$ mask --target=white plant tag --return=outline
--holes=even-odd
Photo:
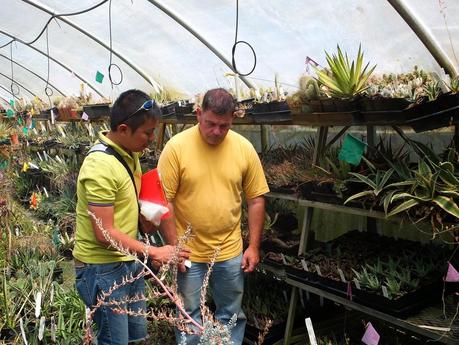
[[[82,120],[87,121],[89,120],[89,117],[87,113],[83,112],[82,116],[81,117]]]
[[[307,262],[306,263],[305,259],[301,259],[301,263],[303,268],[303,270],[308,271],[309,271],[309,268]]]
[[[383,285],[381,288],[382,288],[382,292],[384,297],[389,298],[389,296],[388,292],[387,287]]]
[[[185,267],[190,268],[191,268],[192,264],[190,260],[184,260],[184,263]]]
[[[46,197],[47,197],[48,199],[49,195],[45,187],[43,187],[43,191]]]
[[[53,110],[52,108],[50,112],[51,116],[51,122],[54,126],[55,120],[55,115]]]
[[[39,152],[37,150],[37,154],[40,160],[40,161],[44,161],[43,160]]]
[[[319,276],[323,276],[322,275],[319,265],[315,264],[315,266],[314,264],[316,272]]]
[[[42,292],[40,291],[38,291],[35,296],[35,317],[38,318],[40,316],[41,310]]]
[[[20,319],[20,329],[24,344],[27,345],[28,345],[28,343],[25,332],[24,327],[23,319],[21,317]]]
[[[346,282],[346,280],[343,272],[339,267],[338,269],[338,273],[342,282]]]
[[[18,227],[15,227],[15,234],[18,238],[20,234],[20,232]]]
[[[56,330],[57,326],[56,328],[55,317],[53,316],[51,316],[51,324],[50,328],[51,332],[51,340],[54,342],[56,342]]]
[[[313,327],[312,322],[310,318],[306,318],[305,321],[306,326],[308,333],[310,344],[311,345],[317,345],[317,341]]]
[[[40,323],[39,327],[38,338],[40,340],[44,339],[43,338],[45,327],[45,316],[42,316],[40,319]]]
[[[357,289],[361,290],[360,282],[355,278],[353,280],[357,288]]]
[[[53,304],[54,298],[54,284],[51,284],[51,288],[50,299],[50,304]]]
[[[39,167],[31,162],[28,163],[28,164],[30,168],[36,169],[39,170]]]

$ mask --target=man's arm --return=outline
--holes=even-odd
[[[114,241],[120,246],[138,254],[143,254],[147,248],[148,254],[152,260],[162,263],[166,262],[171,259],[174,252],[174,246],[169,245],[158,247],[148,246],[148,250],[146,244],[142,242],[132,238],[114,227],[114,206],[95,206],[89,205],[87,209],[95,215],[95,218],[101,221],[103,227],[107,232],[110,239]],[[96,223],[94,217],[90,216],[94,233],[98,242],[108,247],[110,246],[110,242],[105,237],[102,231]],[[183,249],[179,254],[179,258],[186,259],[189,255],[189,250]]]
[[[175,222],[174,209],[172,202],[168,202],[169,213],[170,213],[169,217],[166,219],[162,220],[159,228],[162,236],[166,242],[168,244],[172,245],[176,245],[178,240]]]
[[[260,249],[261,237],[263,229],[265,213],[265,201],[264,196],[260,196],[255,198],[247,200],[248,210],[249,241],[249,245],[243,255],[242,262],[242,269],[246,272],[252,272],[255,268],[258,263],[259,263],[260,257],[259,253]]]

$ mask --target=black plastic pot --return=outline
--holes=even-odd
[[[408,107],[410,103],[407,99],[403,98],[397,98],[375,97],[371,98],[367,97],[363,97],[358,100],[358,105],[360,110],[365,111],[391,111],[402,110]]]
[[[109,117],[110,115],[110,109],[109,104],[96,104],[92,105],[84,105],[83,107],[83,111],[88,115],[89,119],[98,119],[104,117]]]

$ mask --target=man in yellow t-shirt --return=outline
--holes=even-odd
[[[115,250],[88,212],[92,212],[102,224],[111,240],[133,253],[143,254],[147,252],[151,259],[158,262],[166,262],[174,255],[175,247],[170,245],[159,247],[151,247],[137,240],[139,217],[136,191],[140,191],[140,181],[141,173],[138,153],[144,150],[154,138],[154,130],[160,114],[160,110],[155,101],[139,90],[128,90],[120,95],[111,109],[110,132],[100,132],[98,143],[93,147],[81,166],[77,183],[77,208],[76,241],[73,253],[75,263],[76,287],[81,298],[88,308],[94,308],[100,296],[111,289],[115,283],[119,285],[106,299],[121,302],[120,306],[134,311],[145,310],[145,301],[138,300],[138,296],[144,295],[144,281],[142,277],[129,284],[121,284],[126,278],[138,276],[142,269],[141,265],[132,257]],[[95,310],[94,321],[98,327],[97,340],[98,345],[124,345],[144,339],[147,335],[146,321],[144,317],[118,313],[107,304]],[[167,241],[173,245],[177,235],[169,233],[167,229],[162,231]],[[145,233],[154,230],[140,218]],[[180,258],[188,258],[188,251],[181,251]],[[125,303],[128,298],[131,302]]]
[[[269,191],[259,158],[252,144],[243,137],[230,129],[235,108],[235,99],[225,89],[214,89],[207,92],[203,99],[202,109],[197,110],[198,125],[174,136],[166,145],[159,159],[158,167],[170,206],[174,211],[178,236],[183,234],[187,224],[191,224],[193,237],[188,244],[191,250],[190,258],[193,265],[185,272],[179,273],[178,284],[186,309],[194,319],[200,322],[200,291],[207,266],[216,249],[221,248],[210,279],[210,284],[216,308],[215,317],[226,325],[234,315],[238,316],[236,326],[232,330],[232,340],[235,345],[242,344],[246,320],[241,307],[243,291],[243,272],[252,272],[259,261],[259,250],[265,211],[264,194]],[[248,248],[242,254],[243,248],[241,234],[241,207],[244,195],[248,206],[249,242]],[[195,335],[187,335],[187,345],[198,344],[199,338]],[[177,343],[181,340],[177,331]]]

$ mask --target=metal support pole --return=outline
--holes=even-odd
[[[402,0],[387,0],[399,14],[406,23],[413,31],[425,46],[437,62],[451,77],[455,77],[457,75],[457,71],[453,64],[447,55],[438,44],[433,36],[428,29]]]

